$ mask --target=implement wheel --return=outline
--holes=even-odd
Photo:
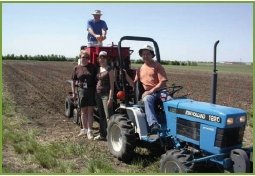
[[[65,105],[65,115],[69,118],[73,117],[74,104],[73,103],[70,96],[68,96],[67,98],[66,96]]]

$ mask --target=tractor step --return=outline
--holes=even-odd
[[[154,142],[160,138],[159,134],[150,134],[147,136],[143,136],[142,135],[141,140],[149,142]]]

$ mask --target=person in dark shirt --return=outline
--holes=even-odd
[[[112,110],[113,104],[114,83],[114,72],[107,63],[107,52],[102,50],[99,54],[98,61],[100,66],[97,73],[97,80],[98,80],[96,88],[96,101],[100,118],[100,131],[99,129],[100,134],[93,139],[98,140],[104,140],[106,139],[107,131],[106,132],[107,126],[107,121],[113,113],[113,108]]]
[[[85,135],[87,134],[88,139],[93,139],[93,133],[92,129],[93,121],[93,114],[94,106],[96,105],[95,98],[95,93],[96,77],[97,71],[96,67],[92,64],[88,62],[89,60],[89,55],[86,51],[82,51],[80,54],[81,64],[74,67],[74,69],[72,75],[72,81],[73,79],[72,87],[73,97],[75,100],[78,96],[74,93],[75,87],[75,83],[78,82],[78,87],[79,101],[81,109],[81,117],[83,129],[81,129],[80,134],[77,136]]]

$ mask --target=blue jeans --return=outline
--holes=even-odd
[[[99,46],[101,47],[102,46],[102,42],[94,41],[88,41],[88,45],[87,43],[88,47],[92,47]]]
[[[147,95],[143,98],[143,102],[144,102],[146,118],[149,126],[150,126],[155,123],[159,123],[158,122],[155,111],[155,103],[156,99],[160,99],[161,92],[164,90],[160,91],[159,91],[149,95]]]

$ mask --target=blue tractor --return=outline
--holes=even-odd
[[[201,102],[190,99],[185,96],[179,97],[175,97],[175,93],[183,87],[174,85],[170,88],[169,93],[174,99],[167,101],[159,101],[154,109],[158,112],[158,117],[161,127],[157,134],[151,134],[146,121],[143,103],[141,101],[142,88],[140,84],[136,82],[135,91],[130,90],[128,86],[122,69],[126,67],[120,53],[119,51],[118,86],[119,90],[123,91],[127,94],[124,100],[115,100],[119,102],[119,106],[116,110],[117,113],[110,118],[107,129],[108,133],[107,137],[108,147],[111,153],[120,160],[128,162],[132,159],[135,147],[142,143],[148,144],[159,143],[161,149],[164,149],[164,154],[162,154],[160,162],[160,172],[180,173],[193,172],[196,165],[204,162],[209,163],[216,164],[221,167],[223,171],[246,173],[252,172],[252,148],[242,148],[242,144],[245,128],[247,121],[247,114],[244,110],[236,108],[218,105],[215,104],[216,96],[217,73],[216,72],[216,48],[219,41],[214,44],[214,68],[212,96],[212,103]],[[160,62],[160,58],[158,45],[153,39],[145,37],[123,36],[117,45],[120,52],[121,47],[121,42],[125,40],[134,40],[152,42],[154,45],[157,61]]]

